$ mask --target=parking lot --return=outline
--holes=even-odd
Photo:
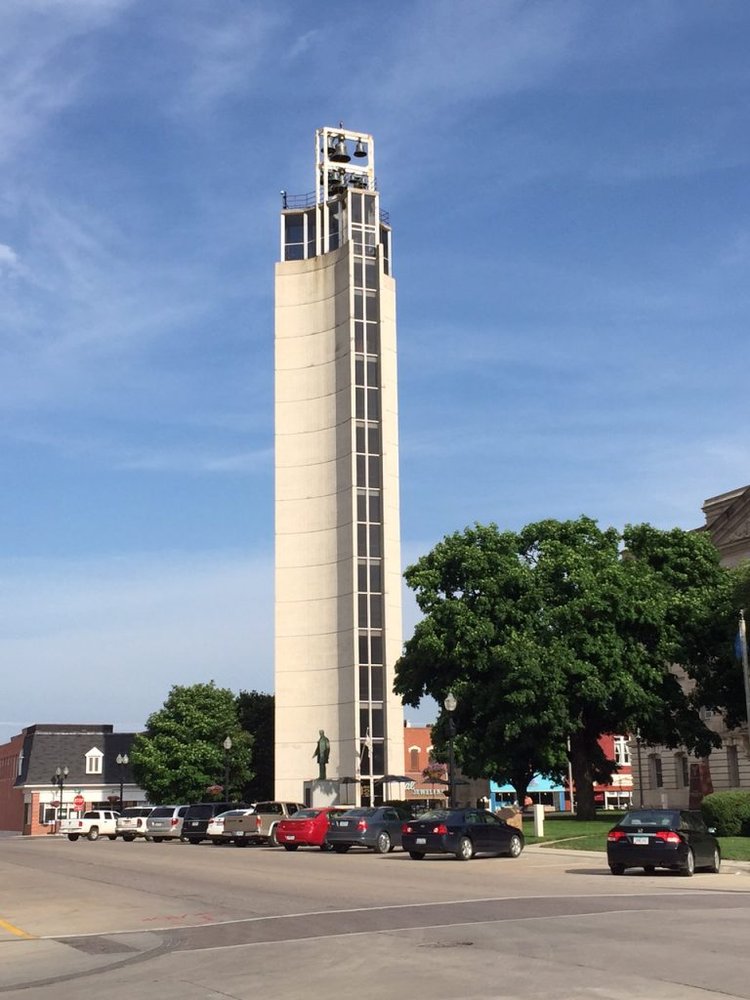
[[[310,996],[310,983],[343,976],[356,983],[358,997],[378,996],[393,989],[410,996],[625,997],[661,998],[727,996],[750,997],[750,968],[745,945],[750,927],[750,876],[731,872],[684,879],[667,872],[610,877],[603,856],[528,848],[519,859],[487,857],[464,863],[438,856],[416,864],[400,851],[381,856],[355,851],[342,856],[313,849],[290,853],[277,849],[168,843],[6,839],[0,841],[0,989],[9,996],[58,997],[234,998]]]

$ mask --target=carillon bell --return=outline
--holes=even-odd
[[[345,140],[343,136],[339,136],[338,142],[335,145],[333,153],[328,155],[333,162],[348,163],[351,158],[347,151]]]
[[[365,144],[361,138],[357,140],[355,149],[353,155],[358,158],[363,158],[367,156],[367,150]]]

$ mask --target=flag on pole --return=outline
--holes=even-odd
[[[369,727],[367,727],[365,735],[361,742],[360,755],[360,760],[363,758],[365,749],[367,750],[372,760],[372,751],[373,743]]]

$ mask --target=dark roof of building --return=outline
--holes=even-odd
[[[121,779],[128,783],[133,781],[130,764],[121,766],[116,763],[117,754],[129,754],[135,733],[114,733],[112,725],[36,724],[24,729],[23,762],[22,771],[15,784],[50,784],[57,767],[68,769],[67,783],[84,784],[93,782],[111,784],[119,783]],[[101,774],[86,774],[86,754],[96,748],[103,754]]]

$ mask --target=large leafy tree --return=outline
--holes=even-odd
[[[212,795],[211,789],[221,789],[220,794],[228,799],[239,795],[251,777],[251,756],[252,738],[240,725],[236,698],[231,690],[217,687],[213,681],[187,686],[174,685],[161,709],[149,716],[145,732],[137,735],[134,740],[131,754],[134,776],[147,793],[150,801],[156,804],[201,801]],[[229,766],[229,787],[224,789],[226,762]],[[227,755],[223,744],[229,736],[233,745]]]
[[[593,520],[583,517],[575,521],[541,521],[516,532],[502,532],[494,525],[475,527],[448,537],[405,572],[423,615],[397,666],[395,690],[412,706],[428,693],[441,702],[450,688],[458,698],[456,753],[467,774],[509,777],[521,798],[524,782],[536,770],[559,775],[565,763],[568,740],[580,818],[594,815],[593,782],[607,777],[614,763],[605,758],[597,742],[603,733],[639,731],[644,739],[706,752],[714,739],[695,711],[688,691],[669,666],[679,661],[687,668],[722,657],[714,633],[704,637],[691,619],[705,623],[723,598],[725,575],[708,537],[680,531],[662,532],[645,525],[618,531],[600,529]]]
[[[253,737],[253,764],[255,773],[245,787],[244,796],[245,800],[250,802],[274,798],[274,695],[255,691],[240,691],[237,701],[240,724]]]

